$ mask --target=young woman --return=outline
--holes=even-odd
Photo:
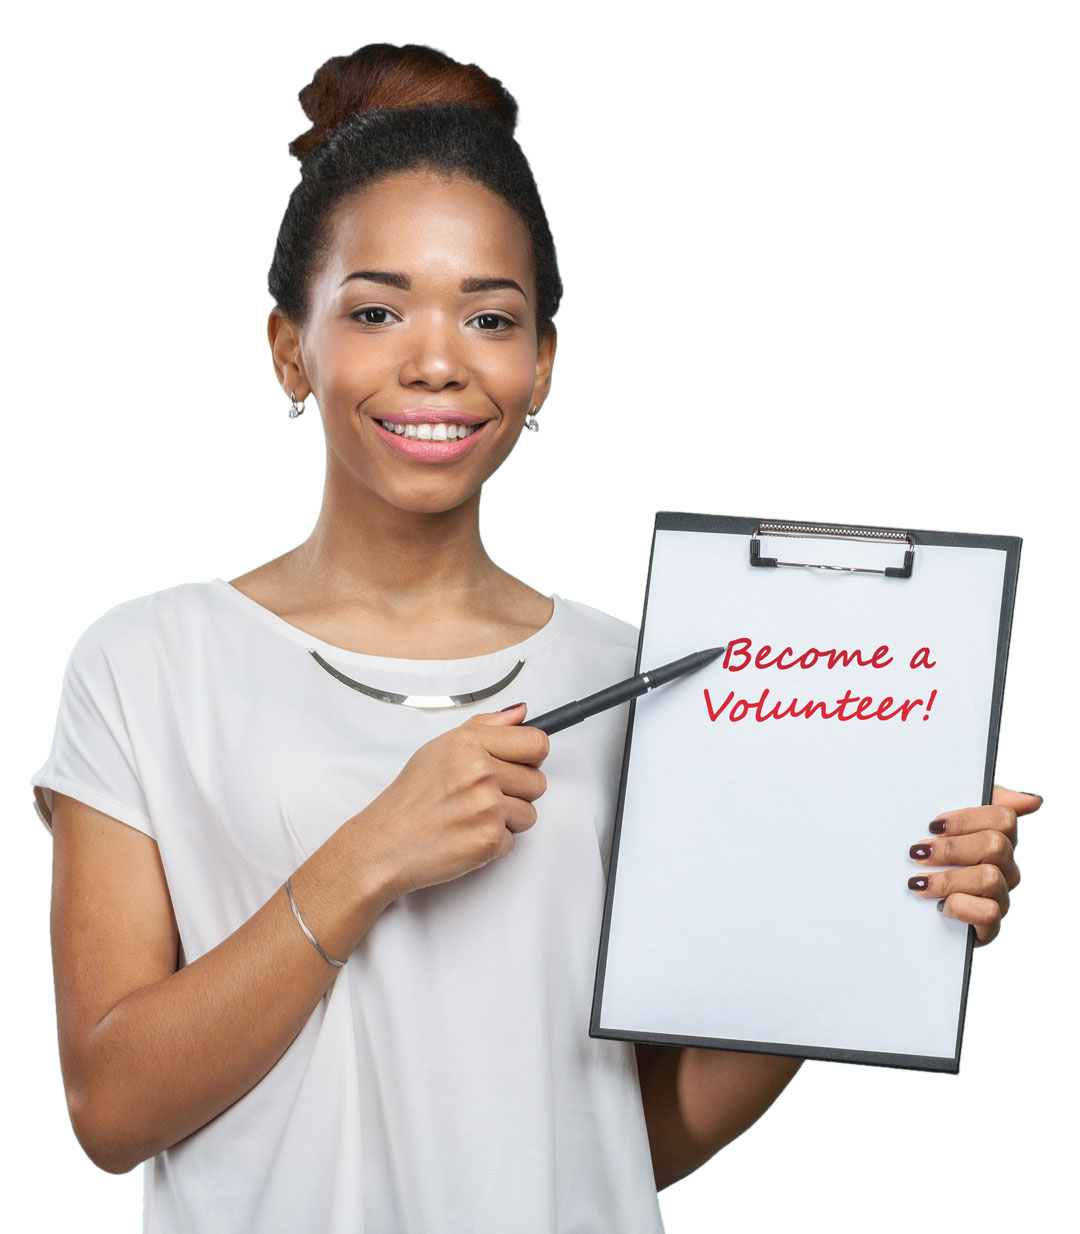
[[[372,45],[326,63],[300,97],[313,128],[291,144],[303,173],[286,209],[270,274],[269,345],[291,415],[316,399],[327,441],[324,501],[314,532],[298,547],[238,578],[180,585],[111,608],[81,635],[68,663],[51,756],[33,779],[39,812],[54,836],[53,938],[61,1060],[73,1129],[94,1163],[117,1174],[144,1162],[147,1230],[396,1234],[469,1231],[661,1231],[656,1191],[690,1172],[758,1119],[790,1080],[800,1060],[590,1039],[587,1028],[626,713],[611,709],[552,744],[525,716],[579,697],[634,672],[636,628],[583,604],[536,591],[489,559],[478,531],[481,488],[537,417],[551,385],[561,284],[551,235],[529,167],[513,135],[517,105],[496,79],[423,46]],[[994,805],[944,813],[911,852],[925,867],[911,888],[992,940],[1016,883],[1016,819],[1041,799],[997,789]]]

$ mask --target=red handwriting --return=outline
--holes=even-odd
[[[724,701],[714,708],[708,688],[704,689],[704,697],[710,721],[715,721],[725,714],[730,721],[739,722],[751,715],[759,723],[774,719],[793,718],[809,719],[816,715],[823,719],[856,720],[891,720],[898,717],[905,723],[916,708],[925,708],[923,719],[928,719],[937,691],[932,692],[928,701],[918,698],[899,701],[888,695],[878,701],[871,697],[854,695],[850,689],[833,701],[834,707],[824,701],[808,700],[800,704],[796,698],[785,704],[776,701],[767,707],[769,692],[767,686],[755,702],[742,698],[736,699],[734,691],[729,691]]]
[[[811,647],[796,657],[793,648],[787,646],[771,659],[772,647],[764,643],[753,657],[750,652],[752,640],[744,637],[730,640],[723,662],[723,668],[732,671],[742,671],[752,663],[758,669],[775,668],[783,670],[794,668],[812,669],[821,659],[829,670],[840,666],[846,668],[854,664],[860,667],[883,668],[894,662],[887,645],[880,646],[867,658],[861,650],[832,649],[822,650]],[[785,656],[790,660],[785,663]]]
[[[927,697],[897,699],[890,695],[878,698],[848,690],[834,699],[792,698],[787,701],[770,697],[770,688],[763,688],[758,698],[738,697],[733,690],[715,707],[708,688],[703,691],[709,720],[713,722],[723,717],[735,723],[751,718],[758,723],[780,719],[871,720],[886,721],[899,719],[902,724],[921,711],[921,720],[929,720],[937,697],[937,689],[931,689]],[[729,672],[741,672],[751,667],[762,670],[861,668],[883,669],[894,662],[889,645],[881,645],[869,654],[860,649],[810,647],[797,654],[790,645],[775,653],[772,645],[762,644],[755,649],[750,637],[740,637],[728,641],[721,667]],[[931,658],[930,647],[917,648],[908,661],[909,669],[933,669],[937,662]]]

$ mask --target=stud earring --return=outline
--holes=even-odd
[[[539,424],[537,418],[538,407],[534,407],[527,416],[525,422],[526,427],[531,431],[535,432],[539,430]]]
[[[289,417],[294,418],[303,413],[306,401],[306,398],[298,405],[295,398],[295,389],[291,393],[291,405],[289,411]]]

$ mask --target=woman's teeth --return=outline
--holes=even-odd
[[[396,424],[379,420],[380,425],[385,429],[406,437],[421,440],[433,440],[440,441],[453,440],[471,435],[479,425],[471,426],[444,423]]]

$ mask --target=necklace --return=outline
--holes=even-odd
[[[469,693],[444,695],[407,695],[373,687],[349,677],[329,663],[313,648],[309,648],[309,652],[317,664],[338,680],[349,687],[374,699],[389,703],[420,708],[433,709],[462,706],[486,699],[496,694],[512,682],[524,666],[525,660],[521,659],[503,678],[491,685]]]

